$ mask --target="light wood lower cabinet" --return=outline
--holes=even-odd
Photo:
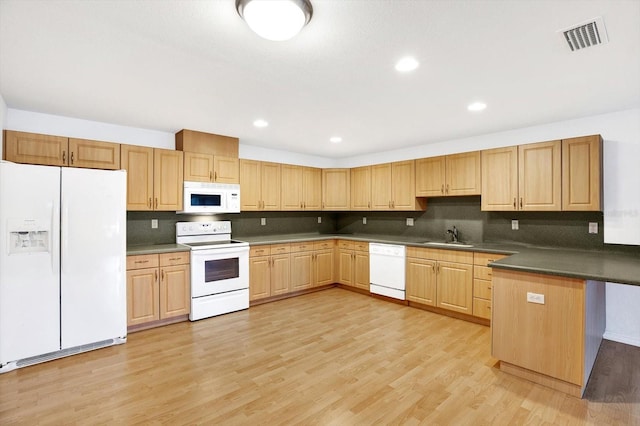
[[[407,299],[414,302],[471,315],[473,310],[473,252],[468,252],[412,247],[407,247],[407,270],[406,277]]]
[[[473,257],[474,263],[473,298],[473,315],[485,319],[491,319],[492,270],[492,268],[487,265],[506,256],[499,254],[475,252]]]
[[[189,252],[174,252],[169,253],[127,256],[127,323],[129,327],[190,314],[190,277]]]
[[[369,242],[362,242],[343,240],[337,240],[336,281],[341,284],[366,290],[369,290],[370,285],[369,272]]]
[[[250,251],[249,266],[250,264],[249,277],[250,301],[258,300],[272,296],[289,293],[290,289],[290,244],[275,244],[273,245],[267,245],[251,247]]]
[[[500,368],[505,371],[579,397],[583,394],[603,336],[605,324],[605,283],[550,275],[535,274],[494,268],[492,279],[493,286],[492,341],[492,356],[500,360]]]

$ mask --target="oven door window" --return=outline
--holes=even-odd
[[[191,193],[190,198],[190,206],[208,206],[221,207],[221,194],[211,194]]]
[[[239,278],[239,258],[235,258],[231,258],[215,260],[209,260],[204,262],[205,270],[205,283],[225,280]]]

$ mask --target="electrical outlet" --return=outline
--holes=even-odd
[[[406,226],[414,226],[414,219],[412,218],[406,218]]]
[[[512,230],[519,230],[519,221],[517,220],[512,220],[511,226],[512,224]]]
[[[322,223],[322,218],[323,217],[319,216],[317,218],[317,223],[320,224]]]
[[[588,230],[589,234],[597,234],[598,232],[598,223],[596,222],[589,222],[589,226]]]
[[[367,223],[367,218],[365,217],[363,217],[362,220],[363,225],[366,225]]]
[[[261,218],[260,222],[261,226],[265,226],[266,224],[266,218]]]
[[[156,219],[152,219],[151,222],[151,228],[153,229],[157,229],[158,227],[158,220]]]
[[[527,302],[531,303],[540,304],[545,304],[545,298],[544,294],[533,293],[531,292],[527,292]]]

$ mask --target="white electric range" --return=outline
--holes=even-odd
[[[189,318],[193,321],[249,308],[249,243],[231,239],[231,221],[214,221],[212,222],[177,222],[176,227],[176,242],[191,247],[191,253],[191,308]]]

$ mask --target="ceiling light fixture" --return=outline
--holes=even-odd
[[[338,143],[342,142],[342,138],[337,136],[336,136],[329,138],[330,142],[334,143]]]
[[[263,128],[268,126],[268,122],[266,120],[260,119],[258,119],[253,122],[254,127]]]
[[[476,112],[483,111],[487,106],[485,103],[481,102],[475,102],[470,104],[469,104],[467,108],[469,111]]]
[[[288,40],[295,36],[310,20],[313,13],[313,9],[309,0],[236,0],[236,8],[239,14],[253,31],[263,38],[274,41],[281,41]]]
[[[414,70],[419,67],[419,62],[414,58],[409,56],[401,59],[396,63],[395,68],[397,71],[402,72],[409,72]]]

